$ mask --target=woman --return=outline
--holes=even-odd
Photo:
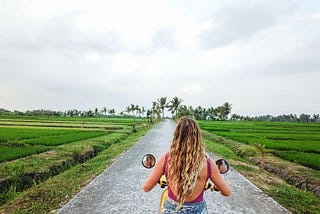
[[[190,118],[182,117],[179,121],[175,130],[170,149],[170,151],[160,156],[151,174],[144,183],[143,188],[145,192],[150,191],[157,183],[162,175],[165,174],[168,186],[168,197],[164,205],[163,213],[207,213],[206,203],[203,199],[204,187],[206,182],[209,178],[213,181],[215,185],[220,191],[222,195],[227,196],[231,195],[231,190],[220,174],[218,168],[211,158],[206,155],[204,146],[201,137],[200,129],[196,121]]]

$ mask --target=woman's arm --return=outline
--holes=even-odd
[[[165,154],[162,154],[157,161],[153,170],[149,176],[145,181],[143,185],[143,190],[146,192],[150,191],[157,183],[160,179],[161,177],[164,173],[164,164]]]
[[[220,191],[222,195],[226,196],[230,196],[231,194],[231,190],[229,186],[225,181],[221,175],[217,166],[211,158],[210,157],[211,169],[211,173],[210,178],[218,188]]]

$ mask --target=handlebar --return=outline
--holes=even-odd
[[[163,174],[158,182],[158,184],[159,184],[161,188],[165,188],[167,185],[167,183],[165,175]]]
[[[220,191],[219,190],[209,178],[205,185],[205,190],[212,189],[216,191]],[[158,182],[159,186],[162,188],[163,188],[167,187],[167,183],[165,175],[162,175],[159,181]]]
[[[156,162],[156,158],[151,154],[145,154],[142,160],[142,165],[146,168],[150,169],[153,168]],[[220,173],[223,174],[229,171],[229,163],[224,159],[219,159],[215,162],[217,166]],[[220,191],[218,187],[209,179],[208,180],[205,185],[205,190],[209,189],[217,191]],[[163,174],[158,182],[161,188],[165,188],[167,186],[167,182],[165,176]]]

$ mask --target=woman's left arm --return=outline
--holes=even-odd
[[[226,196],[230,196],[231,194],[231,190],[229,186],[225,181],[221,175],[219,170],[217,166],[214,161],[210,158],[211,170],[211,174],[210,178],[214,183],[215,185],[218,189],[222,195]]]
[[[165,154],[162,154],[157,161],[153,170],[149,176],[145,181],[143,185],[143,189],[146,193],[147,192],[153,189],[153,188],[157,183],[160,179],[164,172],[164,164]]]

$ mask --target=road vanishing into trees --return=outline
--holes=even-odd
[[[89,184],[68,203],[58,211],[59,214],[118,213],[158,213],[160,197],[163,190],[157,185],[152,191],[145,193],[142,189],[142,184],[152,170],[146,169],[141,164],[143,155],[147,153],[151,153],[158,157],[169,149],[176,123],[171,120],[166,120],[158,124],[130,149],[120,157],[109,167]],[[231,168],[229,172],[223,175],[226,181],[230,186],[233,194],[229,197],[221,196],[219,192],[205,191],[205,198],[209,213],[255,213],[261,213],[268,214],[291,213],[255,186],[239,173]],[[208,154],[215,160],[219,159],[212,154]]]

